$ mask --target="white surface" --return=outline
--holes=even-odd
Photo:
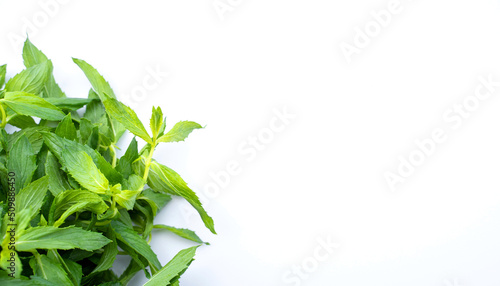
[[[171,127],[178,120],[193,120],[207,126],[204,130],[194,132],[186,142],[160,147],[157,154],[161,161],[179,172],[194,190],[203,195],[215,183],[210,173],[223,171],[230,162],[239,166],[227,185],[206,201],[206,209],[214,218],[219,236],[214,236],[204,229],[198,217],[185,214],[186,203],[177,199],[160,214],[157,221],[193,229],[213,245],[201,247],[192,266],[183,276],[181,285],[368,285],[395,286],[440,285],[487,286],[500,284],[500,181],[500,91],[498,87],[490,98],[479,102],[479,107],[456,129],[442,118],[447,109],[473,95],[480,75],[500,80],[500,2],[492,0],[468,1],[401,1],[390,21],[349,64],[341,50],[341,43],[353,44],[357,26],[363,29],[374,18],[370,12],[387,8],[391,1],[272,1],[226,0],[235,8],[220,19],[212,1],[66,1],[53,7],[45,23],[42,4],[50,1],[13,1],[0,0],[0,63],[7,63],[10,77],[22,68],[21,50],[10,42],[13,33],[22,39],[28,26],[31,40],[54,61],[56,79],[69,96],[84,97],[90,86],[70,57],[82,58],[96,67],[111,83],[120,99],[127,100],[143,120],[149,120],[152,105],[161,105]],[[417,148],[414,141],[429,138],[436,128],[443,130],[447,139],[392,193],[383,174],[397,171],[399,155],[406,158]],[[265,131],[275,116],[274,110],[285,108],[296,116],[252,157],[249,138]],[[179,250],[191,244],[159,232],[152,243],[164,265]],[[167,75],[140,100],[131,96],[156,65]],[[294,265],[303,265],[316,268],[299,282],[287,283],[283,278]],[[315,251],[329,236],[341,245],[331,253]],[[139,276],[131,284],[140,286],[145,280]]]

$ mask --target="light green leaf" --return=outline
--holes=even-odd
[[[121,241],[126,245],[131,248],[143,257],[147,259],[153,271],[157,271],[161,268],[161,264],[158,259],[156,255],[152,250],[149,244],[138,234],[132,229],[127,226],[123,223],[115,220],[111,222],[111,225],[116,234],[117,239]]]
[[[45,143],[54,156],[58,159],[61,164],[64,164],[64,161],[62,157],[63,150],[70,149],[76,151],[82,151],[88,154],[92,159],[95,164],[111,183],[114,184],[121,183],[123,179],[122,175],[113,168],[110,163],[103,158],[100,154],[93,149],[88,146],[60,137],[53,133],[47,132],[39,132],[41,133]]]
[[[158,139],[158,142],[175,142],[184,141],[193,130],[203,128],[202,126],[195,122],[189,121],[183,121],[176,123],[172,129],[166,134],[162,136]]]
[[[24,92],[6,92],[4,98],[0,100],[1,102],[5,104],[10,108],[17,114],[38,117],[44,119],[57,121],[62,119],[65,115],[59,108],[51,104],[45,100],[33,94],[28,93]]]
[[[102,101],[105,107],[106,111],[111,117],[119,122],[127,129],[133,134],[143,139],[148,143],[152,144],[151,138],[140,120],[135,112],[131,108],[127,106],[115,99],[110,97],[107,97]]]
[[[6,73],[6,69],[7,65],[6,66],[5,64],[0,66],[0,89],[2,88],[5,82]]]
[[[35,127],[31,127],[25,128],[10,135],[8,140],[9,148],[10,151],[12,147],[15,142],[23,135],[27,137],[33,149],[34,154],[38,154],[40,151],[42,147],[43,143],[43,139],[40,133],[38,132],[43,131],[49,131],[50,129],[46,127],[37,126]]]
[[[180,275],[185,272],[185,271],[194,259],[197,247],[197,246],[182,250],[169,262],[157,273],[147,282],[143,286],[164,286],[173,285],[170,283],[176,283]]]
[[[25,66],[29,68],[42,63],[46,62],[50,62],[46,56],[27,39],[25,42],[23,49],[23,58]],[[40,93],[41,97],[48,98],[64,98],[65,95],[60,88],[56,82],[51,72],[47,81],[43,87]]]
[[[6,83],[5,90],[9,92],[21,92],[21,91],[32,94],[38,94],[42,91],[45,84],[48,80],[52,72],[52,64],[50,61],[46,61],[39,64],[30,67],[24,70],[12,78]]]
[[[48,61],[48,58],[37,48],[33,45],[29,39],[27,39],[24,44],[23,49],[23,54],[22,54],[24,62],[24,65],[28,68],[44,62]]]
[[[84,73],[89,81],[91,83],[92,87],[99,97],[102,102],[106,97],[116,98],[116,97],[108,82],[100,75],[98,71],[85,61],[73,58],[73,60],[80,68]],[[115,143],[121,136],[125,130],[124,126],[115,119],[113,121],[113,127],[115,136]]]
[[[98,71],[89,64],[83,60],[73,58],[73,62],[77,64],[84,73],[90,82],[94,90],[99,96],[103,100],[102,96],[105,93],[113,98],[116,98],[115,94],[107,81],[100,75]]]
[[[22,210],[30,208],[30,213],[28,214],[29,220],[33,219],[39,211],[43,204],[47,192],[49,179],[46,175],[44,177],[32,182],[26,187],[24,189],[20,190],[16,197],[17,210]]]
[[[0,253],[0,267],[10,273],[14,272],[14,277],[16,278],[20,278],[22,270],[23,270],[23,266],[18,254],[15,250],[9,250],[5,240],[4,241],[2,245],[3,249]],[[14,266],[10,266],[12,262],[14,263]],[[6,238],[10,238],[7,235]],[[8,261],[14,259],[14,261]]]
[[[44,226],[42,227],[33,227],[26,230],[18,239],[16,243],[16,249],[19,251],[32,251],[36,249],[62,249],[64,250],[77,248],[89,251],[93,251],[101,248],[112,241],[105,237],[101,233],[88,231],[84,230],[80,228],[71,226],[66,228],[59,228],[52,226]]]
[[[62,157],[65,165],[68,169],[68,171],[71,175],[81,186],[90,191],[100,194],[105,194],[109,189],[109,182],[107,179],[96,166],[93,161],[91,157],[86,153],[75,148],[68,146],[62,153]]]
[[[188,229],[180,228],[159,224],[160,225],[154,225],[153,228],[158,229],[164,229],[169,231],[181,237],[192,241],[197,243],[204,244],[202,243],[209,244],[202,241],[195,232]]]
[[[154,106],[152,110],[152,115],[150,121],[150,127],[152,132],[152,136],[155,140],[157,139],[162,127],[164,120],[162,111],[160,107],[155,108]]]
[[[36,127],[37,125],[33,118],[30,116],[18,115],[14,115],[9,119],[8,123],[11,125],[19,128],[22,129],[30,127]]]
[[[186,182],[173,170],[153,160],[151,164],[147,183],[149,187],[158,192],[165,192],[182,197],[188,201],[199,213],[205,225],[212,233],[216,234],[213,220],[204,209],[197,195],[188,187]],[[134,164],[134,168],[136,168],[139,173],[143,173],[146,158],[141,155],[141,159]]]

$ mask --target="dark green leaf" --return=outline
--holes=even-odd
[[[61,109],[72,110],[74,111],[79,109],[93,101],[92,99],[78,98],[70,98],[66,97],[56,98],[52,97],[50,98],[45,98],[46,101]]]
[[[36,157],[34,153],[31,145],[28,139],[24,134],[13,144],[9,154],[9,158],[7,166],[9,172],[15,172],[15,186],[16,194],[21,189],[27,186],[31,181],[33,175],[36,169]]]
[[[44,279],[57,285],[64,285],[73,286],[73,284],[62,267],[58,262],[54,261],[45,255],[38,255],[30,261],[35,275],[36,275]]]
[[[107,233],[108,238],[111,239],[112,242],[105,246],[104,251],[101,256],[98,264],[91,273],[95,273],[107,270],[111,268],[112,267],[118,253],[116,238],[113,230],[112,230],[110,226]]]
[[[134,250],[143,257],[148,260],[149,264],[154,271],[158,270],[162,267],[156,255],[152,250],[148,243],[138,234],[132,229],[127,226],[121,222],[117,221],[112,221],[111,225],[116,234],[117,238],[125,244]]]
[[[61,167],[57,160],[51,152],[49,152],[46,159],[45,168],[46,173],[49,178],[49,189],[54,196],[58,196],[58,195],[66,190],[71,189],[71,187],[67,179],[65,174],[61,171]]]
[[[58,226],[62,224],[67,217],[75,212],[90,211],[96,214],[101,214],[105,212],[108,208],[108,207],[100,196],[96,194],[89,191],[83,190],[68,190],[59,194],[55,199],[53,203],[54,205],[54,220],[57,219],[59,220],[55,222],[54,226]]]
[[[77,137],[77,131],[70,114],[68,113],[64,118],[58,125],[55,131],[56,135],[71,140],[75,140]]]
[[[132,165],[135,160],[139,157],[137,143],[137,142],[134,136],[131,142],[125,153],[118,161],[116,168],[116,170],[122,174],[124,178],[128,178],[133,172]]]

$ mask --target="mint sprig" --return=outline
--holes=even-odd
[[[192,230],[153,223],[155,216],[171,199],[171,195],[183,197],[197,210],[206,227],[215,234],[213,219],[208,215],[197,196],[178,173],[154,159],[154,151],[159,144],[184,141],[192,131],[203,127],[193,121],[180,121],[166,132],[166,120],[160,107],[153,107],[148,131],[133,109],[119,101],[108,83],[95,68],[83,60],[73,59],[89,81],[92,87],[87,98],[68,98],[54,79],[52,62],[27,39],[24,45],[22,57],[26,68],[11,78],[6,78],[7,65],[0,66],[0,184],[0,285],[126,285],[138,271],[144,271],[150,279],[145,285],[179,285],[179,278],[192,262],[197,248],[205,243]],[[161,264],[149,243],[153,234],[153,229],[166,230],[199,245],[181,251],[166,265]],[[117,255],[131,256],[131,261],[124,273],[118,276],[111,269]],[[116,151],[120,139],[127,130],[135,136],[128,145],[124,155],[119,158]],[[137,139],[144,141],[146,145],[139,152]],[[17,131],[9,133],[7,126],[18,127]],[[86,112],[79,112],[84,107]]]

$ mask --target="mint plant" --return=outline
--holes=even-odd
[[[6,80],[6,65],[0,66],[0,219],[1,248],[0,257],[0,285],[125,285],[141,270],[149,279],[145,286],[179,285],[179,278],[192,262],[197,248],[204,243],[193,231],[154,223],[155,216],[171,199],[172,195],[184,198],[196,209],[207,228],[215,234],[214,223],[196,195],[178,173],[154,159],[154,151],[159,144],[184,141],[193,130],[203,128],[198,123],[187,121],[178,122],[166,133],[166,120],[160,107],[153,107],[148,131],[133,110],[119,101],[108,83],[92,66],[80,59],[73,59],[92,85],[87,98],[67,98],[53,77],[51,61],[27,39],[22,54],[26,69]],[[153,229],[169,231],[199,245],[180,251],[167,265],[162,265],[150,245]],[[130,256],[131,260],[125,271],[119,276],[111,270],[117,255]],[[128,145],[125,154],[119,158],[116,153],[118,141],[127,130],[135,136]],[[147,144],[139,151],[136,137]],[[5,130],[17,130],[9,133]]]

